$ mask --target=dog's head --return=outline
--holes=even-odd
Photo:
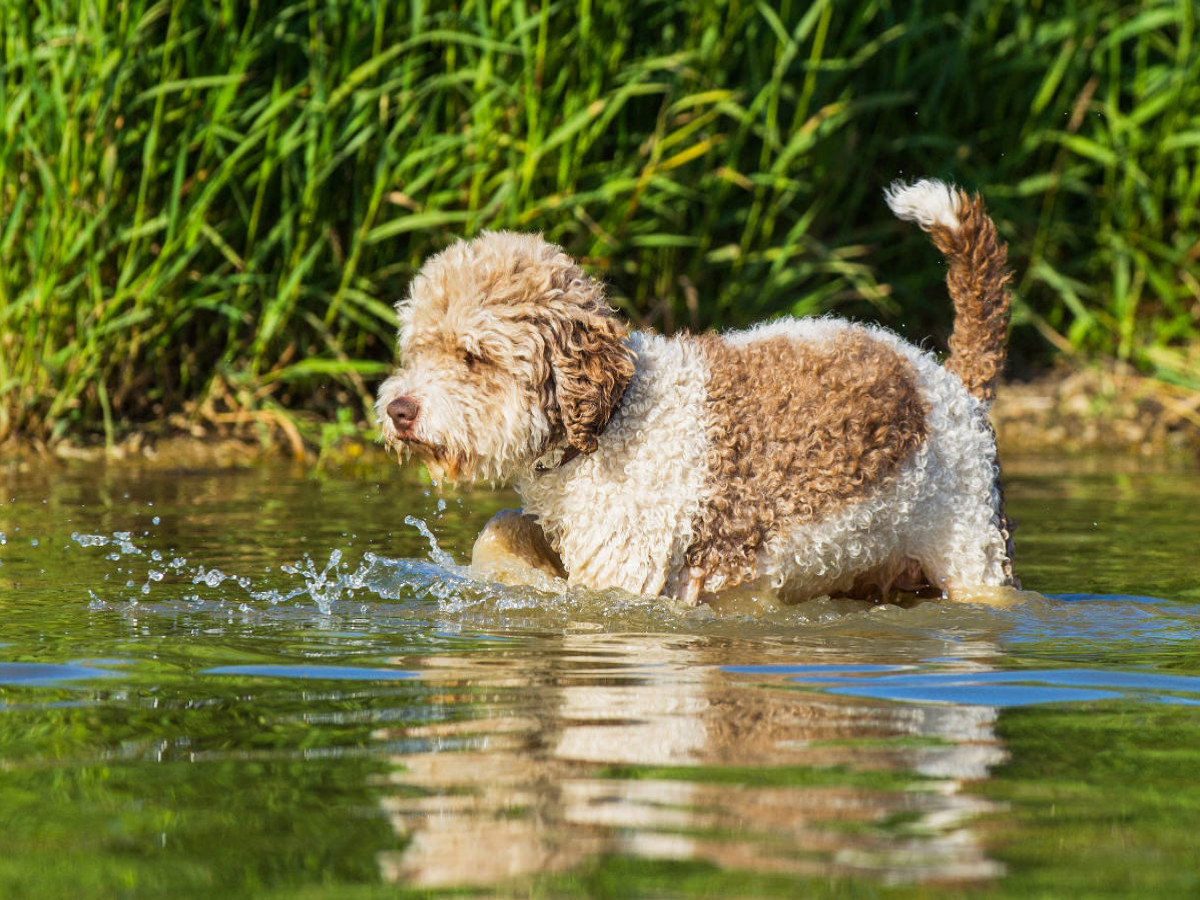
[[[427,261],[413,281],[407,298],[398,303],[400,368],[380,386],[376,409],[385,443],[410,447],[429,467],[434,477],[506,479],[532,466],[545,452],[557,448],[585,454],[594,450],[633,373],[633,355],[626,342],[626,332],[605,301],[602,285],[585,274],[561,249],[534,235],[498,232],[457,243]]]

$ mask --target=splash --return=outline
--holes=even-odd
[[[668,631],[730,636],[761,636],[765,631],[827,647],[838,642],[932,642],[929,653],[942,652],[933,644],[977,639],[1031,645],[1064,640],[1079,641],[1112,636],[1141,643],[1192,640],[1200,612],[1153,598],[1109,597],[1041,598],[1010,609],[933,601],[904,606],[822,598],[796,606],[785,606],[769,597],[745,596],[711,606],[688,607],[669,598],[636,596],[618,590],[594,591],[549,578],[544,584],[512,586],[480,580],[442,548],[427,522],[411,515],[405,521],[429,542],[425,558],[390,558],[367,552],[354,561],[346,548],[329,548],[327,557],[310,555],[253,577],[163,554],[125,530],[106,535],[74,532],[71,539],[82,548],[104,551],[116,565],[88,595],[91,609],[142,608],[155,602],[160,607],[260,616],[282,606],[293,613],[311,609],[321,616],[370,616],[381,621],[398,617],[430,622],[451,632],[465,629],[597,630],[611,632]]]
[[[325,565],[319,568],[311,556],[306,555],[297,563],[281,566],[281,572],[301,577],[303,584],[286,591],[272,589],[250,592],[255,601],[267,601],[274,605],[307,595],[315,604],[320,614],[326,616],[332,614],[335,603],[343,599],[353,599],[356,592],[363,589],[366,574],[374,563],[376,555],[367,552],[356,569],[350,570],[343,560],[343,550],[333,548]]]
[[[404,519],[406,524],[417,529],[428,541],[430,545],[430,558],[437,564],[449,569],[455,569],[456,565],[451,555],[441,549],[435,536],[425,521],[410,515]],[[445,507],[444,501],[439,499],[438,512],[444,511]]]
[[[294,562],[280,566],[280,572],[299,581],[282,587],[268,585],[251,577],[200,564],[191,565],[185,556],[173,556],[168,563],[162,551],[138,545],[130,531],[114,531],[111,535],[73,532],[70,538],[82,548],[107,549],[106,560],[124,563],[105,576],[107,582],[112,574],[124,577],[124,587],[134,593],[123,598],[131,608],[144,603],[155,588],[197,608],[207,605],[249,612],[309,598],[321,616],[331,616],[339,603],[354,601],[361,592],[373,600],[412,597],[452,605],[457,595],[472,584],[465,568],[458,566],[449,553],[441,549],[426,521],[410,516],[405,520],[429,541],[429,560],[391,560],[367,551],[356,564],[351,565],[343,548],[330,549],[328,559],[321,565],[309,554]],[[113,608],[93,590],[88,590],[90,609]],[[191,591],[180,594],[179,585],[190,585]],[[126,568],[131,563],[139,566],[137,578],[134,568]]]

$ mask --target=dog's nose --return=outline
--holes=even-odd
[[[419,410],[419,403],[411,397],[403,396],[391,401],[387,407],[387,412],[399,433],[403,434],[409,431],[416,420]]]

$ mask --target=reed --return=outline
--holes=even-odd
[[[1021,274],[1014,335],[1019,356],[1113,354],[1163,378],[1200,388],[1200,59],[1193,2],[945,2],[899,7],[871,2],[662,2],[465,0],[453,4],[146,0],[32,0],[4,5],[0,71],[0,432],[46,439],[155,423],[348,421],[368,420],[371,389],[391,359],[392,303],[424,255],[484,227],[540,230],[608,278],[614,299],[635,321],[665,329],[735,326],[780,313],[881,314],[910,336],[945,332],[949,311],[923,239],[888,218],[879,190],[898,175],[939,174],[986,193]]]

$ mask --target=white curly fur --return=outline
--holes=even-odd
[[[699,507],[707,446],[704,421],[705,371],[702,358],[691,342],[638,332],[630,335],[630,345],[638,357],[635,373],[618,410],[603,433],[598,450],[563,467],[542,473],[530,472],[516,482],[527,512],[536,515],[561,557],[571,581],[595,588],[618,587],[633,593],[654,595],[672,589],[692,534],[692,522]]]
[[[900,219],[914,222],[927,230],[935,225],[940,225],[956,230],[960,225],[957,213],[958,202],[954,189],[937,179],[925,179],[909,184],[902,181],[895,181],[885,191],[885,199],[892,212]]]

